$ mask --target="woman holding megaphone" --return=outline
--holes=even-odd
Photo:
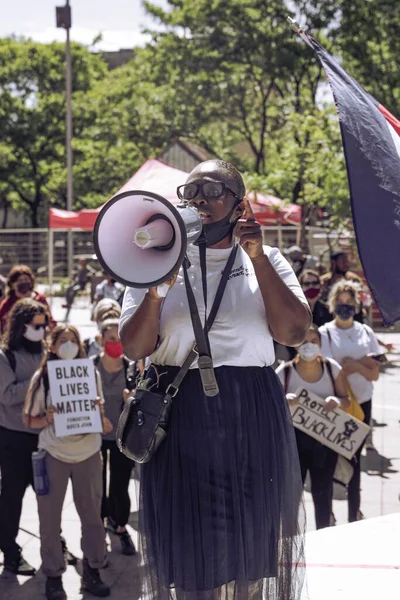
[[[145,385],[153,392],[166,393],[196,340],[200,337],[198,323],[208,317],[208,333],[203,331],[208,349],[206,362],[198,344],[199,360],[193,363],[173,396],[166,437],[149,462],[142,467],[140,529],[143,548],[147,591],[156,598],[168,598],[173,587],[178,598],[195,594],[197,599],[215,600],[229,593],[232,598],[267,598],[271,600],[294,600],[300,598],[303,560],[298,515],[302,486],[293,429],[281,385],[271,366],[274,362],[273,339],[288,346],[302,343],[310,323],[310,313],[306,299],[290,266],[277,249],[262,245],[262,231],[245,196],[245,187],[240,173],[228,162],[212,159],[198,165],[178,191],[178,198],[199,210],[203,225],[203,234],[198,242],[187,249],[187,261],[167,284],[145,290],[128,288],[125,295],[120,328],[125,354],[134,361],[150,356],[151,365],[145,376]],[[226,284],[219,305],[215,310],[215,298],[221,295],[221,279]]]

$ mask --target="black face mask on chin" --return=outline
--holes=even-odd
[[[236,210],[237,206],[241,201],[237,199],[232,209],[228,214],[217,222],[206,224],[203,227],[204,238],[201,235],[199,241],[206,239],[205,240],[206,247],[214,246],[216,244],[232,233],[239,218],[239,216],[232,220],[232,218]]]

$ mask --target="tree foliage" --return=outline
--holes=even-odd
[[[393,0],[273,0],[169,0],[163,9],[148,0],[143,5],[156,24],[150,42],[145,48],[137,49],[131,62],[109,73],[100,56],[77,44],[73,44],[74,186],[74,207],[97,206],[118,189],[149,156],[157,156],[175,137],[184,137],[201,145],[214,154],[233,161],[244,171],[248,185],[304,206],[305,223],[313,221],[324,206],[335,223],[350,215],[347,181],[339,129],[335,112],[320,65],[311,49],[291,31],[286,22],[288,11],[313,33],[374,96],[396,115],[400,101],[398,58],[400,51],[400,2]],[[60,44],[42,44],[9,38],[0,40],[0,203],[30,211],[33,226],[42,221],[49,204],[66,206],[65,137],[65,95],[64,46]]]

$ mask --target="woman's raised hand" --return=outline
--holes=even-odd
[[[252,260],[255,260],[264,254],[263,249],[263,239],[261,225],[257,222],[248,198],[246,196],[243,200],[245,208],[243,215],[238,221],[235,232],[236,237],[239,239],[239,243]]]

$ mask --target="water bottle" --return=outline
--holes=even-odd
[[[33,480],[34,484],[34,489],[37,495],[47,495],[49,492],[49,483],[47,470],[46,463],[46,450],[41,449],[32,453]]]

